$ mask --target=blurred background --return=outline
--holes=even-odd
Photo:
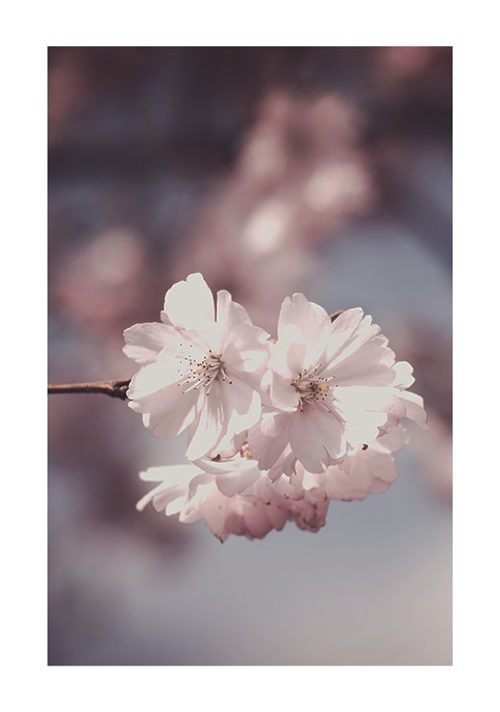
[[[202,524],[186,526],[151,510],[138,514],[134,505],[147,488],[136,473],[149,466],[182,462],[185,440],[161,441],[152,437],[124,402],[101,395],[54,395],[49,398],[49,663],[55,665],[451,665],[451,47],[144,48],[49,48],[49,382],[57,383],[130,377],[136,368],[122,353],[122,331],[133,323],[158,320],[166,288],[192,271],[201,271],[212,289],[228,288],[258,324],[274,332],[281,300],[298,290],[330,311],[361,305],[381,325],[399,359],[412,362],[417,380],[412,389],[425,397],[430,429],[412,432],[412,444],[395,455],[400,477],[388,492],[353,503],[331,502],[326,528],[316,534],[300,531],[293,522],[259,542],[233,537],[221,545]]]

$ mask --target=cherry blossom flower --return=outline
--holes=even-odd
[[[320,477],[320,485],[329,499],[348,501],[355,499],[364,499],[367,495],[386,491],[397,478],[397,469],[392,455],[384,448],[376,443],[360,447],[353,453],[345,457],[340,464],[331,466]]]
[[[407,432],[401,421],[402,417],[413,420],[421,427],[426,427],[426,415],[421,397],[416,394],[403,392],[403,388],[408,387],[413,384],[412,367],[406,362],[398,362],[394,368],[395,374],[394,385],[401,390],[400,394],[395,396],[388,411],[388,419],[385,425],[379,429],[379,435],[374,442],[366,443],[347,454],[338,464],[328,467],[323,474],[308,473],[298,461],[295,465],[294,472],[289,481],[297,488],[322,490],[328,499],[348,501],[355,499],[363,499],[369,494],[385,492],[397,478],[397,468],[391,452],[399,450],[408,439]],[[405,403],[410,403],[410,408],[406,407]]]
[[[282,529],[289,515],[285,500],[273,490],[264,474],[258,470],[256,461],[237,455],[233,460],[220,462],[205,460],[202,466],[191,464],[176,466],[154,467],[140,474],[142,480],[160,483],[137,503],[137,509],[142,510],[151,500],[155,509],[169,515],[179,514],[179,522],[192,523],[203,520],[217,538],[224,542],[230,534],[243,535],[250,539],[261,538],[273,529]]]
[[[397,477],[396,466],[391,455],[375,445],[347,456],[339,465],[331,466],[322,474],[308,473],[299,462],[292,477],[281,477],[273,483],[259,468],[255,460],[238,455],[227,461],[212,461],[207,459],[194,463],[151,468],[139,474],[143,481],[158,484],[135,505],[140,512],[150,501],[157,512],[164,511],[167,516],[179,515],[179,521],[188,524],[203,520],[217,538],[224,542],[232,534],[245,536],[250,539],[262,538],[273,529],[282,530],[287,520],[293,520],[299,528],[316,533],[325,523],[330,499],[344,500],[363,499],[369,494],[384,492]]]
[[[304,498],[310,503],[328,502],[332,499],[336,500],[349,501],[356,499],[363,499],[370,494],[384,492],[397,478],[397,468],[390,451],[377,441],[368,445],[364,445],[348,455],[338,464],[329,467],[321,474],[308,472],[300,462],[296,463],[295,469],[291,477],[282,477],[274,483],[274,487],[281,495],[292,498],[296,501]]]
[[[294,472],[290,478],[282,476],[272,484],[273,489],[281,495],[287,503],[289,518],[294,519],[298,527],[311,532],[316,532],[326,524],[326,516],[328,511],[329,499],[322,481],[317,476],[305,471],[299,464],[298,470]]]
[[[378,326],[359,308],[345,310],[333,322],[325,310],[298,293],[282,302],[276,343],[271,342],[267,333],[252,324],[246,312],[225,290],[217,293],[217,312],[211,292],[200,274],[193,274],[167,291],[160,323],[138,324],[125,331],[125,353],[142,366],[131,380],[128,395],[132,409],[143,414],[144,424],[160,437],[169,437],[188,430],[187,465],[150,468],[139,476],[157,485],[136,504],[140,511],[151,501],[155,509],[169,515],[177,514],[183,524],[203,520],[222,542],[231,534],[260,539],[273,529],[280,530],[289,519],[302,529],[315,532],[325,525],[330,500],[364,499],[368,494],[384,492],[398,476],[392,454],[407,441],[405,418],[425,426],[426,416],[421,397],[406,390],[415,382],[408,362],[397,362]]]
[[[306,490],[302,485],[302,479],[285,477],[273,484],[265,474],[258,469],[257,462],[249,457],[238,454],[228,461],[215,461],[205,458],[197,463],[175,466],[153,467],[139,474],[142,480],[159,483],[137,503],[137,508],[140,512],[150,501],[157,511],[164,511],[167,516],[178,514],[180,523],[192,523],[203,520],[218,539],[224,541],[232,534],[245,536],[250,539],[262,538],[273,529],[281,530],[288,520],[294,520],[301,529],[316,532],[325,524],[328,507],[328,498],[324,490],[312,482]]]
[[[164,510],[167,515],[179,514],[180,522],[189,524],[203,519],[214,535],[224,542],[230,534],[243,535],[250,539],[262,538],[273,529],[281,530],[287,520],[294,520],[300,529],[316,532],[325,525],[330,500],[350,501],[354,499],[364,499],[367,495],[384,492],[397,479],[397,468],[391,453],[391,445],[401,446],[400,433],[406,434],[399,417],[408,417],[402,409],[396,396],[391,403],[393,420],[387,430],[381,429],[378,438],[351,451],[338,463],[330,466],[322,473],[309,472],[297,459],[287,477],[276,464],[273,473],[261,471],[256,460],[252,458],[248,443],[243,443],[240,453],[228,459],[201,458],[197,462],[186,465],[151,468],[140,475],[143,480],[160,483],[142,498],[136,507],[141,511],[151,500],[156,511]],[[397,364],[395,381],[400,385],[399,374],[404,370],[407,374],[404,383],[412,381],[410,364]],[[417,404],[418,412],[411,412],[410,416],[421,423],[424,410]],[[289,459],[291,450],[289,446],[281,465]]]
[[[124,331],[125,342],[124,353],[143,366],[132,379],[127,394],[132,409],[143,414],[143,424],[159,437],[172,437],[187,429],[188,435],[187,457],[191,460],[237,448],[232,439],[255,424],[261,415],[261,383],[268,361],[268,333],[253,325],[244,308],[232,300],[231,295],[226,290],[218,291],[216,314],[212,294],[201,274],[196,273],[175,284],[167,291],[160,323],[137,324]]]
[[[301,293],[283,301],[279,318],[277,343],[271,345],[270,369],[271,373],[269,397],[272,405],[249,433],[250,446],[262,469],[271,470],[279,461],[289,473],[297,459],[311,472],[320,473],[363,444],[375,440],[388,417],[388,410],[396,394],[394,364],[394,354],[380,330],[360,308],[349,309],[341,313],[333,323],[323,307],[308,301]]]

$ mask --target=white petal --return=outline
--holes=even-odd
[[[196,460],[194,464],[201,470],[208,473],[216,475],[227,475],[239,468],[247,465],[249,461],[245,458],[238,454],[227,460],[217,460],[207,457],[203,457]]]
[[[329,327],[328,350],[330,360],[340,353],[345,346],[349,343],[353,334],[360,324],[363,318],[363,310],[359,307],[344,310]]]
[[[164,311],[170,322],[178,328],[191,329],[200,329],[214,322],[214,304],[212,294],[200,272],[189,275],[185,281],[181,281],[173,285],[167,292],[165,296]]]
[[[203,506],[206,500],[215,492],[217,492],[214,481],[213,480],[208,482],[200,483],[194,496],[188,501],[184,505],[180,513],[179,520],[182,523],[188,524],[196,522],[203,518]]]
[[[362,499],[371,493],[379,493],[385,491],[397,477],[397,470],[393,458],[388,454],[381,453],[369,446],[367,450],[360,450],[356,454],[346,457],[340,465],[329,468],[326,474],[326,492],[330,498],[343,500]]]
[[[224,408],[221,396],[220,385],[218,381],[214,381],[211,385],[210,390],[210,395],[203,397],[203,403],[199,409],[199,413],[188,431],[188,446],[186,455],[189,460],[196,460],[202,457],[211,451],[217,444],[221,437],[225,434],[224,429]]]
[[[427,415],[425,410],[424,410],[422,397],[411,392],[401,391],[399,398],[402,400],[406,410],[405,416],[414,421],[421,427],[426,427],[427,421]]]
[[[365,412],[362,421],[346,422],[345,427],[345,437],[351,449],[376,440],[379,434],[379,429],[385,422],[385,417],[383,413],[375,413]]]
[[[200,472],[194,477],[190,480],[188,487],[188,500],[191,502],[195,500],[203,498],[206,487],[204,486],[214,483],[214,477],[210,474],[204,472]],[[204,491],[199,492],[200,488]]]
[[[225,328],[229,331],[235,326],[242,322],[251,325],[252,323],[250,318],[244,307],[233,301],[230,293],[226,290],[221,290],[217,292],[217,322],[223,324]]]
[[[270,344],[270,366],[274,372],[285,378],[291,379],[296,376],[298,372],[304,368],[305,361],[307,350],[306,340],[293,324],[283,329],[281,339],[275,344]]]
[[[333,397],[339,402],[341,410],[355,417],[365,411],[388,409],[393,401],[395,395],[401,395],[391,387],[382,387],[357,385],[355,386],[345,386],[335,387]]]
[[[257,463],[248,461],[248,467],[244,468],[240,468],[230,473],[216,477],[216,484],[220,492],[229,497],[242,492],[252,485],[253,483],[261,477],[261,473],[257,466]]]
[[[222,350],[222,360],[226,367],[228,372],[246,381],[255,387],[259,388],[269,359],[269,346],[266,340],[259,335],[260,330],[255,327],[242,323],[234,326],[232,330],[226,333]]]
[[[127,394],[130,400],[129,405],[134,411],[142,413],[145,426],[149,428],[154,428],[154,434],[159,437],[170,437],[179,433],[193,421],[198,395],[198,391],[183,392],[183,387],[177,384],[179,377],[179,361],[169,353],[162,352],[154,363],[144,366],[132,379]]]
[[[178,360],[170,355],[167,357],[160,355],[154,362],[143,367],[137,372],[131,380],[127,395],[131,399],[138,399],[149,395],[159,391],[164,388],[173,384],[177,383],[180,377]]]
[[[213,476],[219,490],[225,495],[230,496],[247,489],[263,475],[258,468],[256,461],[241,457],[239,454],[229,460],[225,461],[215,461],[208,458],[202,458],[196,461],[196,466]]]
[[[388,363],[392,364],[394,357],[392,350],[387,347],[387,341],[385,337],[377,336],[360,345],[349,355],[340,359],[336,359],[330,363],[325,371],[334,375],[334,383],[341,386],[358,385],[392,385],[394,380],[394,371]]]
[[[155,481],[161,483],[148,493],[137,503],[136,507],[140,512],[152,499],[157,512],[165,508],[170,502],[179,497],[186,497],[189,481],[200,471],[197,467],[191,464],[183,465],[152,467],[145,471],[138,474],[143,481]]]
[[[192,423],[196,413],[198,394],[195,390],[184,394],[181,387],[176,384],[172,384],[153,393],[139,397],[132,395],[135,400],[128,403],[133,410],[143,413],[143,420],[146,427],[153,430],[155,437],[168,438],[179,434]]]
[[[268,472],[268,476],[270,480],[274,481],[283,475],[287,475],[292,477],[297,464],[297,459],[289,444],[287,443],[282,453]]]
[[[287,379],[276,373],[273,373],[271,381],[270,394],[271,401],[276,408],[284,411],[291,410],[295,410],[298,406],[300,398],[296,389],[291,385],[290,378]]]
[[[146,470],[139,473],[140,479],[147,482],[152,481],[178,485],[187,485],[192,478],[201,472],[199,467],[191,463],[187,464],[162,466],[155,466],[151,467]]]
[[[312,406],[308,408],[308,415],[312,422],[314,429],[331,458],[336,459],[343,457],[346,451],[346,441],[343,433],[344,427],[344,423],[334,414],[326,412],[320,407]]]
[[[126,344],[123,349],[124,353],[130,358],[141,364],[149,364],[154,362],[159,352],[171,342],[172,336],[171,331],[173,330],[164,324],[158,323],[144,323],[140,324],[136,324],[124,331],[124,337]]]
[[[220,396],[223,400],[225,427],[225,431],[231,438],[245,430],[247,430],[255,425],[259,419],[261,414],[261,399],[259,393],[249,385],[238,378],[234,378],[230,384],[228,381],[220,382]]]
[[[393,385],[400,388],[408,388],[415,382],[415,378],[413,376],[413,368],[407,361],[405,361],[394,363],[393,369],[395,374]]]
[[[399,422],[397,424],[391,427],[387,428],[387,425],[384,426],[382,433],[376,440],[375,442],[377,446],[391,452],[397,452],[408,440],[408,434],[404,427]]]
[[[230,533],[226,528],[226,523],[228,499],[215,488],[207,494],[204,500],[200,502],[199,509],[207,525],[215,536],[221,541],[225,541]],[[237,502],[236,498],[233,507]]]
[[[224,459],[228,459],[237,456],[247,437],[246,430],[241,433],[232,437],[228,434],[222,436],[215,447],[207,456],[211,459],[219,457]]]
[[[312,472],[323,472],[330,463],[330,459],[326,449],[322,438],[318,433],[315,426],[314,407],[309,408],[305,407],[303,411],[298,411],[291,416],[290,429],[290,441],[291,447],[298,460],[303,463],[305,468]]]
[[[312,302],[309,302],[303,294],[299,293],[295,293],[292,297],[286,297],[283,301],[280,312],[278,326],[278,341],[282,337],[284,328],[291,324],[297,327],[309,340],[316,341],[320,336],[323,330],[330,322],[330,318],[326,311],[320,306]]]
[[[252,455],[259,461],[259,467],[263,470],[269,470],[282,455],[289,443],[289,426],[293,413],[274,414],[272,413],[263,415],[260,421],[248,433],[249,444]]]

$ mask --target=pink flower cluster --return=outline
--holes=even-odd
[[[408,439],[402,420],[406,418],[425,426],[426,417],[421,397],[406,390],[414,381],[410,364],[397,361],[379,327],[359,308],[347,309],[334,319],[321,307],[297,293],[282,302],[276,340],[252,323],[246,311],[224,290],[218,292],[216,306],[211,291],[199,272],[172,286],[166,294],[160,323],[137,324],[124,331],[126,354],[142,366],[128,387],[129,407],[142,414],[144,424],[156,437],[170,438],[187,431],[187,464],[150,468],[139,476],[157,485],[136,505],[140,510],[149,502],[168,515],[178,514],[181,522],[188,523],[203,520],[222,542],[232,533],[258,539],[293,519],[300,528],[315,531],[324,526],[329,500],[363,499],[367,494],[385,491],[398,475],[391,452],[398,450]]]

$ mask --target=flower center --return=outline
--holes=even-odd
[[[185,385],[189,386],[183,391],[185,393],[203,387],[209,396],[212,383],[217,380],[227,381],[230,385],[232,382],[228,377],[225,367],[220,355],[214,354],[211,350],[199,361],[188,355],[183,358],[187,363],[187,367],[184,372],[182,380],[177,385]]]
[[[299,394],[300,398],[299,403],[299,410],[303,410],[304,404],[320,401],[324,401],[329,396],[330,386],[328,383],[333,377],[327,378],[316,375],[322,364],[320,361],[314,368],[301,370],[295,378],[290,383]]]
[[[243,457],[249,460],[253,459],[248,440],[245,440],[242,445],[240,449],[240,453],[241,457]]]

